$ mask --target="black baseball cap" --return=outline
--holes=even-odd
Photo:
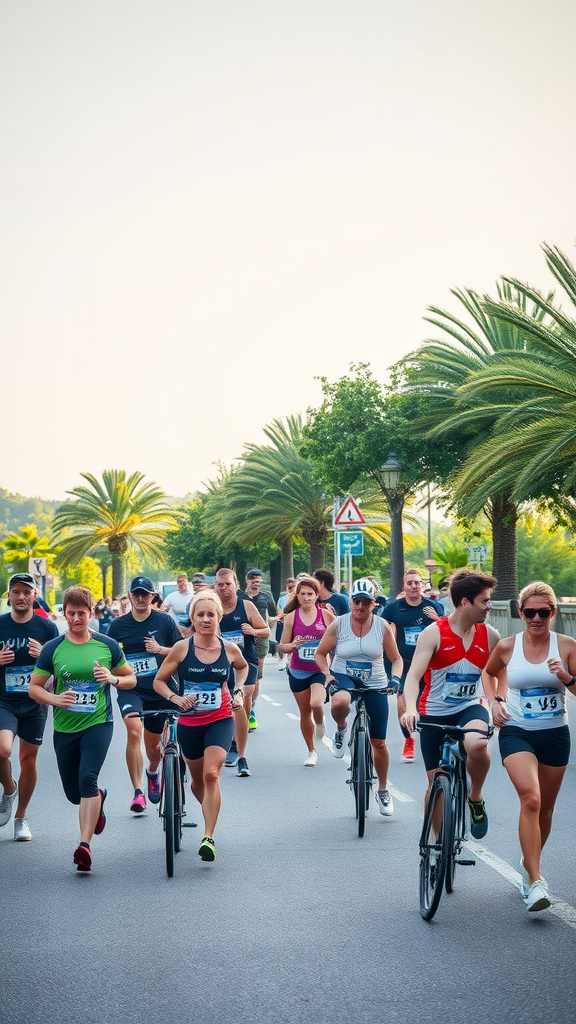
[[[24,572],[13,574],[9,580],[8,589],[9,591],[15,584],[23,584],[35,589],[36,589],[36,583],[33,576],[29,573]]]
[[[247,573],[247,577],[257,577],[255,576],[263,577],[263,575],[262,571],[257,568],[250,568]]]
[[[130,593],[133,593],[138,590],[144,591],[151,594],[157,593],[152,582],[148,577],[140,576],[134,578],[130,586]]]

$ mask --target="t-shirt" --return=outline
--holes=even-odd
[[[108,635],[119,643],[130,666],[137,678],[137,685],[135,690],[147,699],[151,697],[166,701],[153,691],[153,682],[158,670],[164,659],[163,655],[147,652],[144,643],[144,638],[153,638],[161,647],[172,647],[182,639],[181,635],[174,621],[170,615],[152,609],[150,615],[143,621],[137,621],[131,612],[118,618],[111,624]]]
[[[437,602],[428,598],[422,597],[419,605],[415,606],[410,605],[405,598],[389,602],[383,611],[383,618],[390,623],[394,623],[396,627],[396,639],[399,652],[404,662],[404,676],[410,667],[419,634],[435,620],[427,616],[423,611],[427,607],[434,609],[441,617],[444,613],[442,606]]]
[[[269,617],[276,617],[277,613],[277,608],[271,594],[261,591],[257,594],[253,596],[249,596],[246,592],[238,591],[238,596],[245,600],[248,600],[255,604],[263,620],[267,623]]]
[[[28,653],[28,646],[30,639],[34,639],[43,645],[59,635],[57,626],[52,620],[42,618],[34,614],[29,621],[22,623],[16,622],[10,613],[0,615],[0,651],[8,647],[14,651],[14,660],[9,664],[0,666],[0,699],[3,704],[27,703],[31,706],[38,706],[28,696],[30,678],[37,660]]]
[[[168,594],[163,603],[168,607],[168,613],[176,623],[182,626],[190,625],[187,610],[193,596],[189,591],[183,594],[178,591],[175,591]]]
[[[104,634],[93,634],[87,642],[80,644],[73,643],[64,635],[48,642],[44,647],[35,667],[35,673],[41,674],[41,683],[52,674],[55,679],[55,694],[71,689],[75,692],[77,702],[70,708],[54,707],[54,728],[55,732],[74,733],[95,725],[113,721],[113,714],[109,684],[100,684],[94,679],[93,671],[96,661],[112,672],[117,668],[126,665],[126,660],[118,643]]]
[[[335,592],[331,592],[329,597],[326,601],[318,600],[319,605],[325,604],[329,604],[333,607],[337,617],[347,614],[350,610],[348,598],[344,595]]]

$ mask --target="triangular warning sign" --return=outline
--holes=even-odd
[[[334,522],[335,526],[364,525],[366,521],[354,499],[349,496],[346,500],[336,516]]]

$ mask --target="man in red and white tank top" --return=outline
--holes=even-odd
[[[411,732],[415,730],[416,722],[452,725],[485,731],[489,723],[489,713],[480,700],[483,692],[482,675],[492,650],[500,638],[498,632],[484,621],[490,609],[490,598],[497,581],[491,575],[463,568],[452,575],[450,582],[450,596],[454,606],[453,612],[431,624],[419,635],[410,670],[407,676],[404,691],[407,709],[400,722]],[[464,742],[467,754],[467,767],[471,782],[469,798],[472,836],[478,839],[483,838],[488,829],[488,820],[482,796],[482,787],[490,766],[487,739],[477,733],[467,733]],[[420,734],[421,748],[429,785],[440,758],[443,736],[441,730],[425,729]],[[419,682],[423,676],[425,685],[419,695]]]

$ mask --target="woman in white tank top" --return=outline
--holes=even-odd
[[[540,872],[541,851],[550,833],[554,807],[569,760],[570,738],[565,711],[566,691],[576,686],[576,641],[568,636],[552,632],[549,625],[556,612],[557,604],[554,592],[548,584],[535,582],[525,587],[519,596],[520,613],[525,623],[524,632],[500,641],[495,648],[486,667],[486,674],[493,678],[484,686],[491,705],[494,726],[500,730],[499,743],[503,764],[518,794],[520,802],[519,834],[522,856],[520,864],[521,889],[528,911],[540,911],[550,906],[548,887]]]

